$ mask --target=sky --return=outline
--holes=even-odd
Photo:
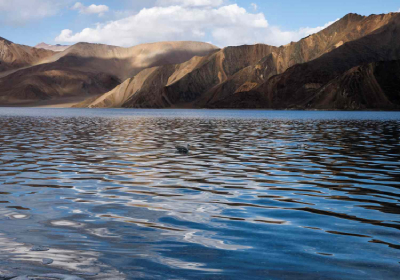
[[[0,36],[16,43],[33,46],[41,42],[70,45],[79,42],[101,43],[126,47],[152,42],[184,40],[208,42],[220,47],[261,43],[279,46],[299,40],[328,26],[348,13],[356,13],[365,15],[395,12],[400,12],[400,0],[337,0],[333,1],[311,0],[252,0],[248,1],[242,0],[78,0],[0,0]]]

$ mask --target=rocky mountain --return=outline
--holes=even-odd
[[[352,110],[372,108],[375,109],[396,109],[400,103],[400,60],[388,61],[375,62],[354,67],[332,80],[319,90],[307,104],[308,107],[312,107],[318,109],[347,109]]]
[[[38,63],[43,59],[50,57],[55,53],[48,50],[38,49],[23,45],[15,44],[10,41],[0,37],[0,75],[4,72],[20,68],[34,65]]]
[[[24,104],[31,105],[35,102],[46,100],[58,101],[62,103],[65,98],[76,97],[77,102],[94,95],[102,94],[114,88],[127,78],[135,75],[144,69],[151,67],[182,63],[194,57],[207,55],[218,50],[215,46],[209,44],[197,42],[163,42],[159,43],[141,45],[130,48],[125,48],[98,44],[80,43],[76,44],[61,52],[55,52],[43,49],[31,48],[32,52],[47,54],[25,63],[10,63],[16,70],[0,72],[0,104]],[[4,40],[4,45],[20,46]],[[3,50],[0,45],[0,55]]]
[[[386,25],[359,39],[349,42],[317,59],[306,63],[295,65],[283,73],[268,80],[253,90],[253,94],[265,97],[268,101],[264,106],[275,108],[298,108],[305,109],[309,108],[324,109],[394,109],[400,108],[398,98],[393,95],[397,86],[397,95],[400,91],[396,84],[396,79],[388,76],[395,73],[386,69],[388,65],[396,66],[396,60],[400,60],[400,14],[391,14],[391,19]],[[386,80],[382,69],[388,70]],[[376,96],[381,96],[381,100],[376,100]]]
[[[166,42],[142,45],[126,48],[98,44],[78,43],[63,50],[51,51],[53,46],[39,45],[35,48],[15,44],[0,37],[0,104],[34,105],[43,101],[49,101],[63,103],[65,98],[73,98],[78,107],[170,108],[263,108],[286,109],[400,109],[398,73],[398,62],[400,58],[400,13],[385,14],[365,16],[350,13],[325,29],[302,40],[278,47],[260,44],[219,49],[209,44],[196,42]]]
[[[60,52],[64,51],[71,46],[56,44],[58,45],[53,45],[47,44],[43,42],[35,46],[35,48],[49,50],[56,52]]]
[[[349,14],[325,29],[298,42],[279,47],[264,45],[229,47],[201,58],[196,57],[185,63],[147,69],[140,73],[129,78],[116,88],[100,97],[85,101],[79,106],[88,107],[168,108],[259,108],[340,109],[393,109],[400,105],[396,96],[396,79],[384,79],[383,69],[389,65],[395,65],[400,58],[398,47],[400,40],[400,13],[391,13],[379,15],[364,16]],[[379,102],[371,102],[378,97],[383,99]]]

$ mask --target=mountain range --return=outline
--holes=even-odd
[[[0,105],[33,106],[43,104],[72,104],[76,107],[105,108],[253,108],[279,109],[394,110],[400,109],[400,13],[387,14],[364,16],[350,13],[323,30],[299,41],[278,47],[261,44],[230,47],[220,49],[210,44],[198,42],[164,42],[124,48],[97,44],[79,43],[72,46],[52,46],[42,43],[34,48],[15,44],[0,37]]]

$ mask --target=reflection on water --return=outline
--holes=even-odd
[[[2,261],[41,263],[43,257],[56,260],[51,267],[73,272],[96,273],[89,279],[204,279],[318,279],[396,279],[400,272],[400,113],[291,112],[245,111],[191,111],[69,110],[1,109],[0,124],[0,269]],[[187,155],[175,153],[174,146],[177,142],[191,143],[193,150]],[[47,245],[52,250],[45,252],[29,252],[32,245]]]

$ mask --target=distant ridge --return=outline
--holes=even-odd
[[[53,45],[47,44],[43,42],[35,46],[35,48],[44,49],[53,51],[57,52],[61,52],[69,48],[71,46],[56,44],[58,45]]]

